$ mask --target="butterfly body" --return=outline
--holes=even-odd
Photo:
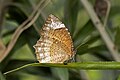
[[[73,44],[69,31],[68,33],[68,29],[65,26],[58,18],[51,14],[51,16],[50,14],[46,22],[42,28],[41,33],[40,31],[41,37],[40,39],[39,39],[34,47],[35,49],[37,58],[40,63],[63,63],[63,62],[72,58],[73,58],[74,54],[75,54],[73,48]]]

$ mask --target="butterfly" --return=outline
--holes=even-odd
[[[35,48],[35,52],[37,57],[37,59],[39,62],[40,63],[65,63],[63,62],[68,61],[74,58],[75,52],[73,47],[73,43],[72,39],[70,35],[70,33],[63,23],[55,16],[52,14],[50,14],[47,19],[40,32],[41,36],[39,40],[37,42],[33,47]]]

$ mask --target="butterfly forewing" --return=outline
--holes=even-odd
[[[68,33],[68,29],[65,26],[58,18],[51,14],[50,14],[45,24],[44,24],[40,33],[41,34],[41,38],[37,41],[36,45],[34,45],[34,46],[36,53],[37,58],[40,63],[62,63],[67,60],[72,59],[75,54],[73,50],[73,44],[69,31]]]

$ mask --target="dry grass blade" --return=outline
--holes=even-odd
[[[1,39],[0,40],[0,53],[4,53],[3,52],[6,48]]]
[[[104,28],[106,26],[108,19],[111,7],[111,4],[109,0],[105,0],[108,5],[107,11],[104,21]]]
[[[14,46],[21,33],[32,25],[37,19],[40,14],[42,9],[48,4],[50,0],[46,0],[46,1],[43,0],[39,2],[35,9],[27,20],[22,23],[17,29],[13,35],[11,40],[9,44],[2,54],[0,54],[0,62],[7,56]],[[40,6],[43,5],[42,7]],[[43,4],[44,2],[44,6]]]
[[[92,21],[96,28],[99,32],[108,49],[111,54],[113,57],[115,61],[120,61],[119,54],[118,56],[119,53],[117,49],[116,47],[115,49],[115,44],[113,43],[105,29],[104,25],[103,25],[97,16],[92,6],[88,1],[89,0],[81,0],[81,1],[83,5],[86,9]]]

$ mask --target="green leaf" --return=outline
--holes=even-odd
[[[68,69],[64,68],[51,68],[52,72],[54,76],[59,78],[61,80],[69,80],[69,76]]]
[[[0,71],[0,80],[6,80],[2,73]]]
[[[117,27],[115,38],[115,42],[116,46],[120,49],[120,27]]]
[[[88,21],[88,22],[85,26],[81,28],[74,38],[74,42],[75,48],[77,47],[82,43],[84,43],[84,41],[89,35],[90,37],[90,33],[91,35],[94,30],[94,27],[91,21]]]
[[[75,30],[77,19],[77,17],[79,9],[79,2],[80,4],[79,0],[74,0],[76,1],[70,0],[67,1],[67,0],[65,2],[65,6],[64,10],[65,8],[64,12],[65,10],[64,15],[65,15],[64,18],[65,16],[64,20],[66,24],[66,25],[70,31],[72,36],[73,34],[73,33]]]

